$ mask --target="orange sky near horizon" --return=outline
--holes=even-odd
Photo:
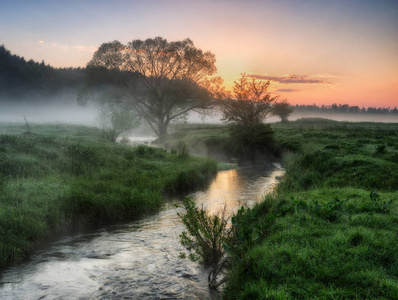
[[[373,107],[398,107],[398,16],[398,1],[390,0],[373,1],[369,0],[283,0],[277,1],[261,0],[240,1],[236,0],[200,1],[169,0],[127,1],[117,0],[111,1],[101,0],[71,1],[65,2],[46,0],[18,1],[4,0],[1,5],[0,16],[0,40],[12,53],[57,67],[84,66],[90,61],[94,52],[102,43],[115,40],[125,43],[135,39],[143,39],[161,36],[171,41],[190,38],[198,48],[216,54],[218,74],[223,78],[226,88],[230,89],[242,72],[264,80],[271,79],[270,92],[286,97],[291,104],[306,104],[329,105],[334,103]]]

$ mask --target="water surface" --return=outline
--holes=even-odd
[[[28,262],[3,270],[0,279],[0,299],[202,299],[217,298],[217,293],[210,293],[207,284],[207,270],[192,262],[178,258],[180,252],[184,251],[177,238],[183,227],[177,215],[176,203],[182,203],[177,199],[172,199],[166,203],[159,213],[134,222],[94,230],[90,232],[68,235],[50,244],[45,248],[33,254]],[[214,212],[226,205],[232,211],[243,205],[251,206],[262,199],[263,195],[271,190],[277,182],[276,178],[284,174],[279,164],[271,164],[262,171],[247,168],[219,172],[206,190],[193,193],[189,196],[197,203]]]

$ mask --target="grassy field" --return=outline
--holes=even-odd
[[[398,299],[398,124],[364,123],[346,123],[309,119],[283,124],[273,124],[276,140],[292,152],[285,155],[286,174],[274,194],[267,196],[264,201],[254,209],[246,212],[249,225],[258,234],[253,242],[244,244],[234,255],[234,263],[230,271],[230,280],[224,292],[225,299],[310,299],[318,298],[325,299],[368,299],[373,298]]]
[[[322,119],[303,119],[294,122],[273,124],[275,139],[284,151],[284,163],[286,174],[274,193],[253,209],[244,211],[237,225],[237,244],[228,251],[233,258],[229,274],[229,281],[223,293],[224,299],[398,299],[398,124],[336,122]],[[220,151],[228,142],[226,132],[222,125],[190,125],[175,133],[174,138],[183,140],[194,145],[209,145],[212,152]]]
[[[133,219],[158,210],[162,204],[164,194],[184,193],[204,185],[217,173],[217,163],[213,160],[195,157],[179,152],[167,153],[165,149],[142,146],[134,147],[112,143],[103,139],[99,129],[89,127],[63,124],[32,124],[29,128],[20,124],[0,124],[0,266],[4,266],[24,258],[33,248],[36,242],[44,238],[55,229],[61,229],[70,222],[84,219],[93,222],[114,222]]]

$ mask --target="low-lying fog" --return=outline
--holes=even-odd
[[[23,123],[25,118],[30,123],[64,123],[79,124],[93,126],[98,126],[98,109],[93,105],[89,105],[84,107],[78,106],[76,102],[71,101],[65,102],[54,102],[46,103],[34,102],[34,104],[20,103],[0,103],[0,122],[10,122]],[[364,114],[366,113],[350,114],[302,113],[292,113],[288,120],[296,120],[302,118],[318,117],[330,119],[338,121],[361,122],[383,122],[398,123],[398,116],[395,114]],[[221,124],[221,113],[217,112],[213,113],[212,116],[207,116],[203,119],[198,113],[192,112],[188,117],[188,123],[212,123]],[[267,123],[279,122],[280,118],[272,116],[267,119]]]
[[[394,123],[398,122],[398,114],[374,114],[360,113],[356,114],[344,113],[329,113],[331,114],[325,113],[293,113],[287,118],[291,121],[303,118],[322,118],[329,119],[337,121],[360,122],[375,122]],[[222,123],[220,113],[213,113],[212,117],[205,117],[203,121],[199,114],[195,113],[191,113],[188,119],[188,122],[193,123]],[[272,116],[266,119],[266,123],[271,123],[280,122],[280,118],[278,117]]]
[[[95,106],[91,106],[81,107],[76,104],[78,103],[68,102],[64,103],[60,102],[56,102],[44,103],[36,102],[32,104],[28,103],[0,103],[0,122],[18,122],[16,123],[24,122],[24,116],[29,123],[67,123],[88,125],[93,126],[97,126],[97,120],[98,112]]]

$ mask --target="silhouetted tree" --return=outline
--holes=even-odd
[[[278,97],[271,97],[267,91],[270,81],[257,81],[253,78],[250,79],[243,73],[241,79],[235,82],[233,91],[234,99],[228,99],[223,101],[222,110],[223,116],[222,120],[230,124],[230,134],[234,151],[241,159],[249,159],[253,161],[260,156],[266,151],[272,150],[273,142],[273,132],[269,125],[262,123],[272,111],[272,106]]]
[[[294,109],[293,108],[288,102],[286,99],[282,99],[282,100],[275,103],[272,110],[272,114],[276,116],[280,117],[282,122],[287,122],[288,120],[288,116],[292,113]]]
[[[83,103],[87,102],[91,91],[101,85],[113,89],[117,89],[120,95],[116,98],[110,98],[106,100],[118,103],[139,113],[151,127],[158,136],[166,135],[169,124],[184,117],[190,111],[208,109],[214,102],[214,96],[220,83],[220,78],[209,79],[210,76],[216,73],[215,60],[215,55],[209,52],[205,52],[195,47],[190,39],[174,42],[169,42],[159,36],[153,39],[141,40],[135,40],[125,45],[117,41],[105,43],[100,46],[87,66],[87,84],[79,99]],[[93,101],[98,101],[98,97],[91,97]]]
[[[241,79],[237,82],[236,80],[233,90],[234,99],[228,99],[223,102],[222,110],[223,116],[222,120],[228,123],[237,125],[246,126],[261,124],[272,111],[272,105],[277,99],[277,97],[271,97],[267,91],[270,81],[258,81],[254,78],[249,79],[245,74],[241,74]]]

